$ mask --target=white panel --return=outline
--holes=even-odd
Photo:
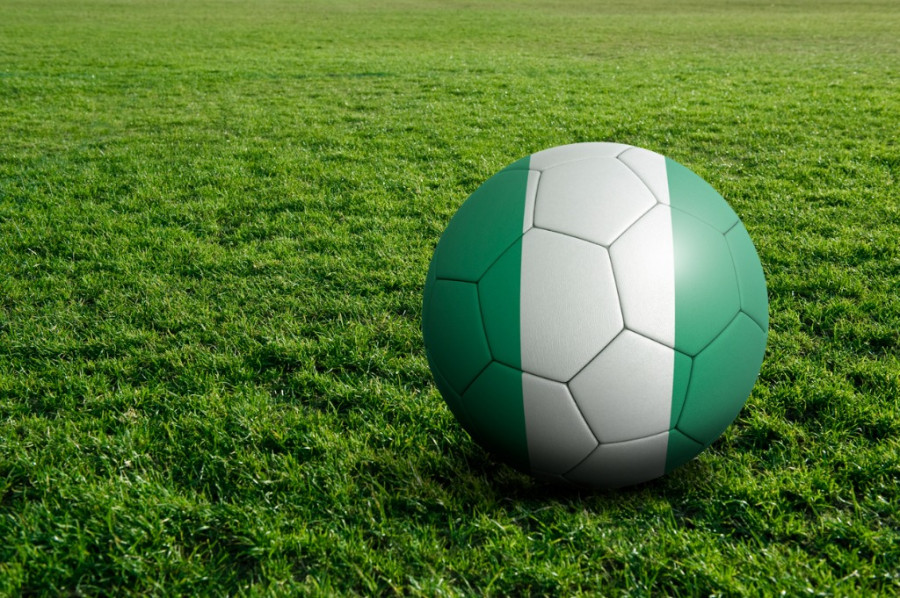
[[[529,163],[529,168],[540,171],[567,162],[593,157],[603,157],[614,158],[619,154],[633,146],[623,144],[600,142],[590,142],[565,145],[551,148],[532,154]]]
[[[670,206],[670,200],[667,175],[665,161],[665,157],[652,151],[641,148],[631,148],[618,156],[619,160],[626,164],[648,187],[659,202]]]
[[[577,405],[594,434],[601,443],[615,443],[660,433],[669,429],[674,368],[674,350],[626,330],[614,340],[568,384]]]
[[[675,346],[675,282],[673,240],[671,213],[669,206],[658,205],[635,224],[611,246],[610,253],[620,297],[626,327],[673,348]]]
[[[533,374],[559,381],[568,381],[622,329],[622,319],[612,271],[607,251],[596,245],[570,237],[535,228],[523,235],[520,306],[522,369]]]
[[[563,474],[585,458],[597,446],[597,441],[584,421],[565,384],[548,380],[523,373],[523,396],[529,459],[532,468],[545,474]]]
[[[662,476],[665,472],[666,455],[668,440],[668,431],[654,436],[614,444],[602,444],[584,461],[564,476],[574,482],[588,486],[606,488],[616,488],[644,482]]]
[[[644,213],[657,203],[652,193],[626,165],[614,158],[595,157],[556,166],[543,171],[536,201],[534,220],[535,226],[571,235],[606,246],[610,244]]]
[[[540,172],[532,170],[528,174],[527,181],[524,213],[523,222],[523,232],[527,232],[533,225],[533,221],[535,202],[540,176]]]

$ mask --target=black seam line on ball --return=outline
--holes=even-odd
[[[685,388],[684,395],[678,415],[670,430],[674,429],[680,432],[682,431],[678,427],[684,414],[691,388],[694,382],[694,357],[688,355],[682,352],[682,354],[687,356],[690,361],[690,369],[687,386]],[[694,439],[689,436],[689,438]]]
[[[609,249],[611,249],[613,245],[644,218],[648,214],[655,209],[658,205],[664,205],[666,204],[657,203],[647,209],[638,216],[618,235],[611,241],[609,245]]]
[[[755,320],[753,316],[748,313],[741,308],[740,313],[744,314],[749,320],[755,324],[764,335],[768,336],[768,330],[764,328],[760,323]],[[737,315],[735,318],[736,319]]]
[[[492,345],[490,337],[487,330],[485,313],[479,285],[475,284],[476,296],[479,312],[479,323],[487,345],[488,345],[488,350],[492,360],[494,360],[494,348]]]
[[[486,274],[515,244],[521,240],[525,233],[524,230],[496,256],[484,270],[479,276],[475,283],[478,284],[483,278]]]
[[[576,377],[608,347],[625,332],[630,331],[625,327],[623,322],[623,325],[613,338],[611,339],[601,348],[574,374],[564,383],[567,385]]]
[[[472,379],[459,394],[461,399],[469,389],[474,383],[486,370],[494,362],[493,357]]]
[[[738,217],[738,219],[726,230],[721,234],[726,235],[737,226],[741,223],[740,217]]]
[[[670,428],[669,432],[674,430],[683,435],[690,440],[704,447],[707,446],[706,443],[702,442],[696,438],[688,434],[678,427],[677,423],[674,427]]]
[[[568,385],[568,382],[563,382],[550,378],[529,372],[521,368],[522,373],[543,380],[563,385],[566,389],[567,394],[572,401],[582,420],[588,429],[595,442],[599,444],[599,440],[597,437],[596,433],[591,427],[589,422],[577,401],[576,401],[571,389]],[[594,359],[592,358],[588,363]]]
[[[634,149],[640,149],[635,146],[630,146],[618,153],[614,158],[618,160],[621,156],[630,151]]]
[[[660,199],[653,191],[644,179],[628,164],[622,161],[620,157],[629,151],[634,148],[630,148],[625,150],[616,156],[615,159],[623,165],[630,172],[634,175],[649,192],[656,202],[657,205],[660,204],[666,205]],[[668,180],[667,182],[667,189],[668,187]]]
[[[739,305],[727,322],[716,334],[699,349],[694,353],[689,353],[685,351],[680,351],[692,358],[695,358],[708,348],[713,343],[731,326],[741,313],[744,313],[740,305]]]
[[[443,275],[435,275],[436,280],[452,281],[473,284],[477,285],[488,271],[518,242],[523,238],[524,232],[518,235],[513,241],[499,252],[498,256],[491,261],[479,275],[475,280],[466,279],[451,277]]]
[[[671,428],[662,432],[636,438],[613,442],[599,442],[586,456],[573,466],[560,475],[564,478],[587,461],[597,450],[604,446],[609,446],[651,438],[665,434],[669,434],[671,432]],[[696,442],[696,440],[686,435],[687,437]],[[679,429],[678,431],[683,434]],[[698,443],[702,445],[704,443]]]
[[[727,233],[731,231],[735,226],[741,222],[739,217],[735,213],[736,221],[730,225],[726,231],[721,231],[713,224],[701,217],[684,209],[670,205],[668,206],[672,211],[677,211],[688,216],[712,229],[717,233],[724,237]]]

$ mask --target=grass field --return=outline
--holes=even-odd
[[[900,7],[895,1],[722,2],[713,0],[628,2],[300,1],[0,0],[0,595],[327,594],[705,596],[888,596],[900,591]],[[619,492],[573,492],[532,481],[489,458],[457,425],[431,382],[420,335],[421,292],[431,252],[452,213],[485,178],[519,157],[553,145],[590,140],[618,141],[659,151],[694,169],[727,197],[756,242],[769,284],[771,327],[766,360],[752,396],[734,425],[701,457],[664,479]]]

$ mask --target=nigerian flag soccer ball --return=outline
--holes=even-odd
[[[767,340],[768,306],[764,275],[754,245],[737,215],[712,187],[687,168],[657,153],[623,144],[582,143],[547,149],[513,163],[489,179],[467,199],[449,223],[435,250],[425,284],[422,325],[427,357],[439,391],[460,423],[478,443],[513,466],[540,477],[555,478],[590,487],[619,487],[651,480],[679,467],[710,445],[738,415],[758,376]]]

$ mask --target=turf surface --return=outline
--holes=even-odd
[[[900,7],[896,2],[754,1],[543,2],[307,1],[211,2],[0,0],[0,539],[0,594],[406,594],[797,595],[874,596],[900,593],[900,146]],[[772,329],[761,377],[736,423],[703,456],[662,480],[621,492],[576,493],[536,483],[493,461],[463,433],[435,391],[420,336],[420,296],[431,251],[453,211],[484,179],[516,158],[553,145],[590,140],[617,141],[654,149],[694,169],[728,198],[754,239],[768,278]]]

